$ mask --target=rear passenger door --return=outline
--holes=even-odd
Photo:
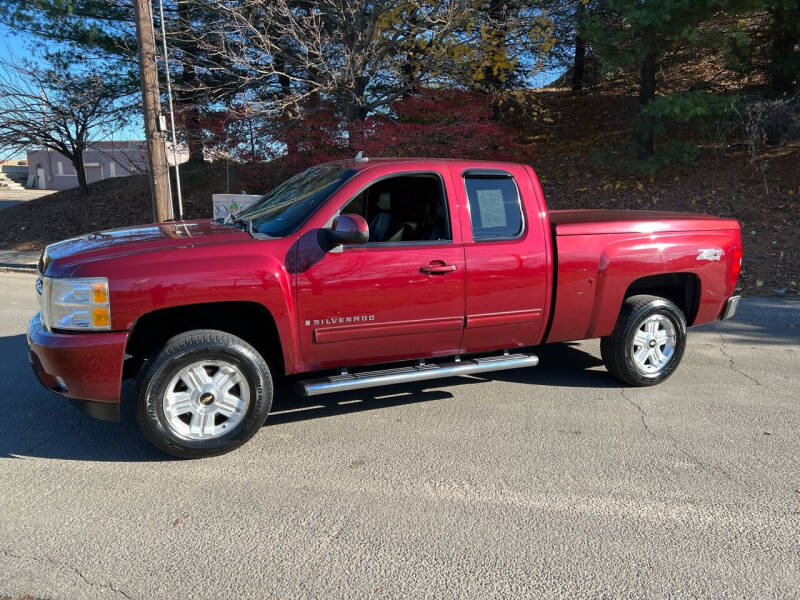
[[[464,169],[454,164],[452,175],[459,197],[462,235],[464,242],[466,270],[466,320],[462,345],[464,352],[477,352],[486,350],[534,345],[540,342],[546,323],[545,307],[549,282],[549,269],[546,238],[540,213],[539,191],[523,166],[505,166],[501,169]]]

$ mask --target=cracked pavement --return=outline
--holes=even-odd
[[[27,362],[24,330],[35,309],[32,275],[2,273],[0,283],[0,596],[48,598],[469,598],[647,598],[652,597],[783,598],[800,597],[800,302],[745,298],[735,320],[691,329],[685,360],[671,379],[653,388],[624,388],[607,375],[600,362],[598,340],[541,348],[538,368],[304,399],[282,392],[264,429],[244,448],[220,458],[186,462],[169,460],[147,445],[130,418],[122,425],[94,421],[37,384]]]

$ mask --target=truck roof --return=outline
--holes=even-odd
[[[331,163],[358,170],[364,170],[369,167],[378,165],[385,166],[394,164],[398,165],[407,166],[410,164],[429,165],[432,163],[450,163],[466,165],[492,165],[496,166],[503,165],[519,165],[523,164],[509,161],[471,159],[445,158],[418,157],[364,157],[360,159],[348,159]]]

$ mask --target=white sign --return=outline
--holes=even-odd
[[[213,214],[213,219],[223,219],[244,209],[250,206],[257,200],[262,197],[261,195],[239,194],[212,194]]]
[[[488,228],[501,227],[505,227],[507,223],[505,208],[502,191],[498,189],[488,189],[484,190],[477,190],[477,199],[479,208],[481,227]]]

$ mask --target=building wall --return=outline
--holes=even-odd
[[[5,176],[7,178],[24,185],[27,179],[28,173],[28,168],[26,164],[18,164],[22,161],[7,161],[9,162],[0,163],[0,170]]]
[[[142,142],[134,141],[132,142],[100,142],[85,150],[83,158],[88,182],[146,172],[147,166],[146,145]],[[61,190],[78,187],[77,175],[69,159],[55,150],[39,149],[27,152],[28,166],[28,178],[25,186],[32,188]],[[180,148],[178,155],[178,163],[185,162],[188,158],[188,152]],[[170,146],[168,150],[168,160],[171,166],[174,162]]]

